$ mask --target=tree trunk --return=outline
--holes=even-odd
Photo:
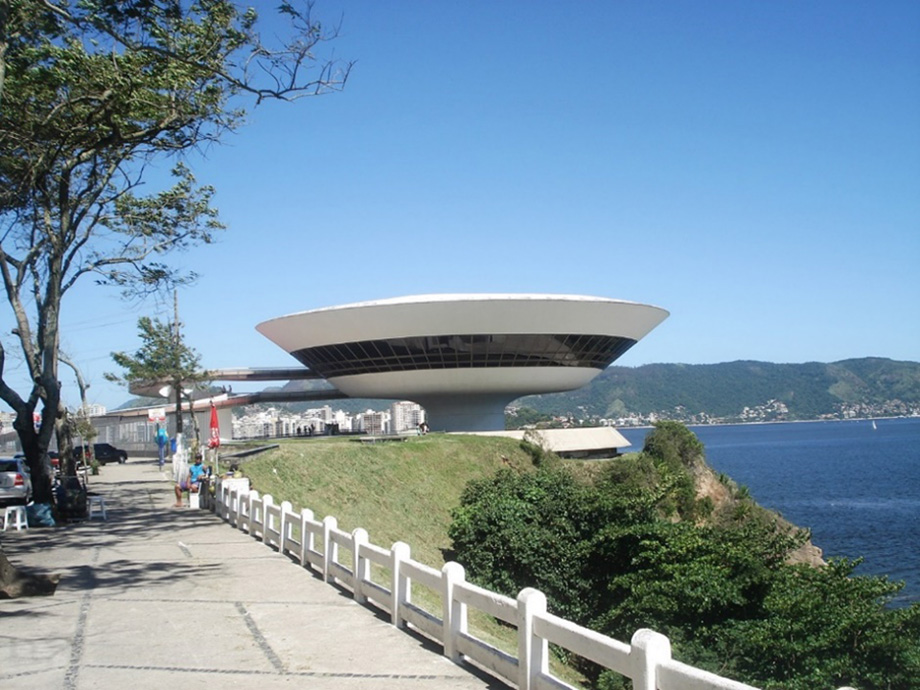
[[[53,472],[47,452],[47,441],[42,445],[40,435],[35,431],[32,410],[27,407],[24,411],[20,411],[14,421],[14,427],[17,432],[31,475],[34,502],[38,503],[51,504],[53,500]]]
[[[178,438],[183,432],[182,405],[182,397],[181,382],[174,383],[176,400],[175,405],[176,427],[176,437]]]
[[[57,431],[57,442],[59,455],[60,471],[63,476],[76,476],[76,459],[74,455],[73,437],[74,437],[74,420],[64,408],[59,421],[59,425]]]
[[[193,405],[192,396],[190,392],[187,396],[187,403],[190,409],[190,412],[192,424],[192,430],[193,434],[188,443],[190,449],[195,448],[200,444],[201,434],[200,429]]]

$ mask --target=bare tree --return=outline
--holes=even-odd
[[[81,405],[76,414],[72,414],[63,403],[59,403],[59,411],[57,425],[57,441],[61,471],[66,476],[76,476],[76,460],[73,439],[78,436],[85,441],[90,441],[96,436],[96,432],[91,423],[87,412],[88,408],[87,391],[89,385],[85,380],[79,367],[65,352],[59,351],[59,360],[66,365],[71,368],[76,378],[80,396]]]

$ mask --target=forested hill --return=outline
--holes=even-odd
[[[529,408],[547,415],[572,417],[583,420],[612,419],[622,423],[667,418],[696,423],[825,419],[920,414],[920,363],[877,358],[862,358],[829,363],[780,364],[751,361],[740,361],[708,365],[652,364],[634,368],[611,366],[587,386],[573,392],[524,397],[515,402],[514,407]]]

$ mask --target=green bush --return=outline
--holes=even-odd
[[[898,690],[916,689],[920,680],[920,605],[898,609],[886,606],[902,586],[883,577],[854,576],[852,571],[860,561],[842,559],[831,561],[826,567],[786,566],[778,570],[761,602],[762,614],[743,620],[730,620],[714,631],[712,643],[719,648],[732,673],[766,689],[807,690],[820,687],[835,688],[844,686]]]
[[[748,500],[729,523],[705,524],[705,514],[712,511],[712,502],[695,498],[693,474],[702,462],[703,448],[694,435],[679,424],[661,423],[649,434],[642,453],[613,461],[590,482],[581,481],[555,462],[524,475],[507,470],[467,485],[449,531],[456,555],[474,581],[510,596],[529,585],[545,592],[550,611],[621,640],[629,640],[634,630],[647,626],[669,636],[677,659],[769,690],[851,686],[866,690],[910,690],[920,676],[920,605],[894,610],[887,605],[901,586],[884,578],[853,576],[853,562],[835,561],[824,567],[786,565],[788,554],[804,542],[807,532],[791,532]],[[623,686],[615,675],[582,668],[598,687],[614,689]]]
[[[480,583],[510,597],[535,582],[554,603],[555,610],[566,616],[582,619],[590,609],[592,595],[588,582],[581,578],[584,567],[579,563],[587,557],[588,533],[593,525],[585,491],[567,471],[541,469],[536,472],[521,474],[502,469],[494,478],[471,483],[461,497],[461,506],[455,510],[448,534],[458,558]]]
[[[646,436],[643,451],[658,459],[672,469],[689,468],[704,457],[704,447],[692,431],[679,422],[669,421],[662,421],[655,424],[654,429]]]

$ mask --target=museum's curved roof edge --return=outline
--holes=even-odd
[[[296,312],[268,319],[264,323],[282,320],[297,316],[376,307],[455,302],[456,303],[480,301],[486,302],[533,301],[616,304],[658,310],[669,316],[670,312],[659,306],[634,301],[585,295],[541,293],[435,293],[431,294],[414,295],[357,302]]]

